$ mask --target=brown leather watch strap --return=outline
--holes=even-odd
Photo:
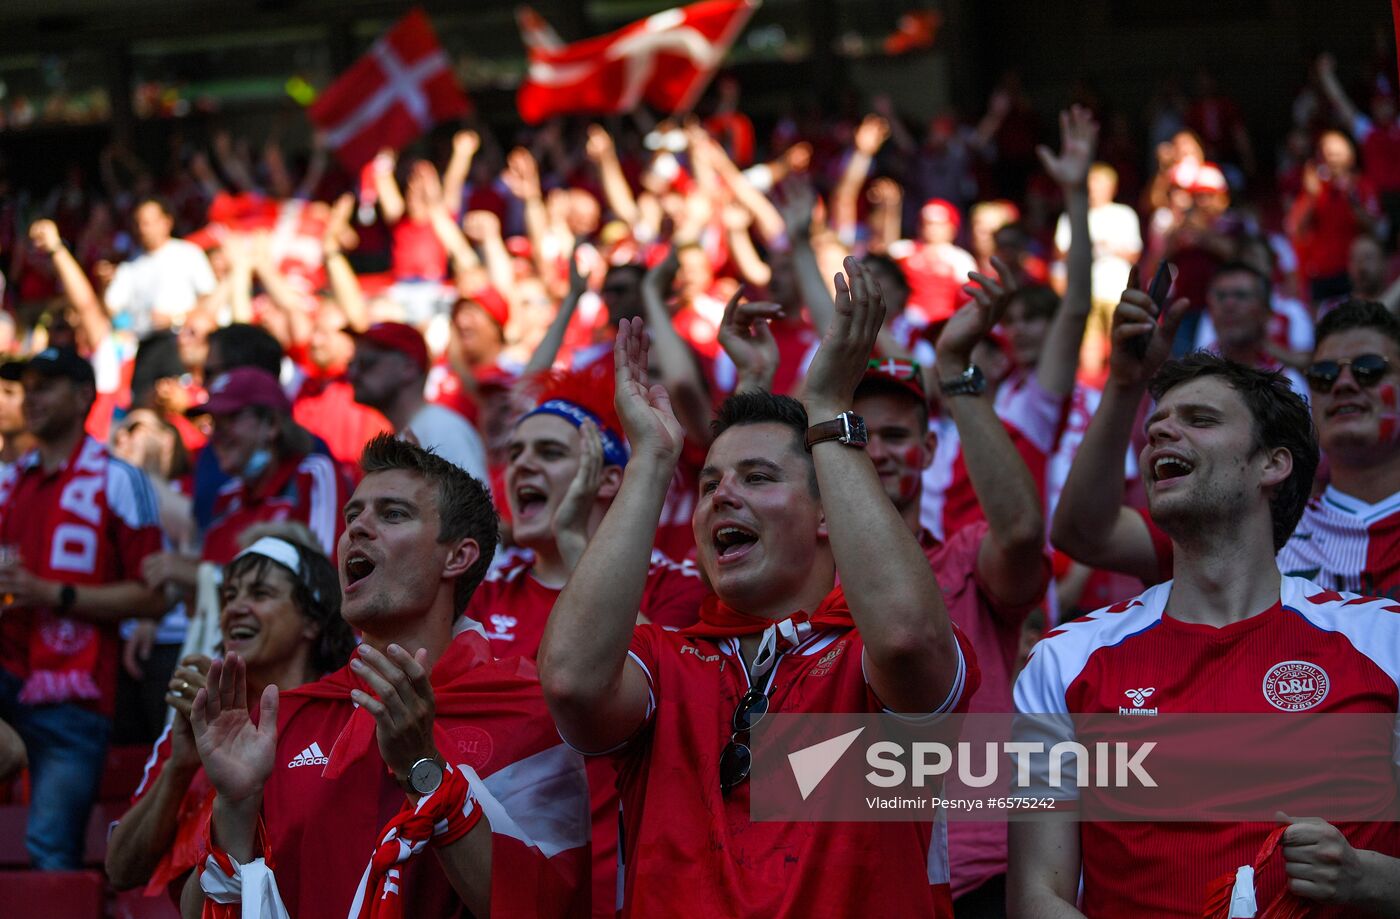
[[[846,427],[841,416],[831,420],[813,425],[808,428],[805,438],[805,446],[809,453],[814,445],[830,440],[840,439],[846,432]]]

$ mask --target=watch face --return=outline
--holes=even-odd
[[[416,793],[423,795],[432,794],[441,784],[444,773],[442,765],[435,760],[425,759],[414,764],[409,775],[409,783]]]
[[[844,442],[850,445],[863,446],[867,445],[868,441],[867,429],[863,417],[852,412],[842,415],[846,420],[847,433]]]

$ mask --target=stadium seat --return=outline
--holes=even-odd
[[[140,889],[115,894],[109,914],[112,919],[179,919],[179,911],[167,896],[147,897]]]
[[[4,915],[15,917],[42,917],[46,919],[104,919],[104,877],[99,871],[45,872],[23,871],[0,871],[0,899]]]

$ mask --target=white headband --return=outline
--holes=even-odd
[[[322,601],[319,593],[308,581],[302,570],[299,552],[293,544],[281,538],[268,536],[259,539],[234,557],[234,562],[248,555],[258,555],[276,562],[286,568],[301,582],[306,585],[315,600]]]

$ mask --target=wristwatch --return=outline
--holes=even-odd
[[[986,390],[987,380],[977,364],[969,364],[960,376],[952,380],[939,380],[940,392],[946,396],[971,395],[980,395]]]
[[[406,778],[399,781],[405,791],[413,793],[421,797],[430,795],[441,786],[445,773],[444,767],[438,759],[427,757],[418,760],[412,765]]]
[[[850,410],[838,414],[835,419],[810,426],[807,431],[805,439],[805,448],[810,452],[815,445],[830,440],[834,440],[844,445],[863,449],[868,443],[866,426],[863,418]]]

